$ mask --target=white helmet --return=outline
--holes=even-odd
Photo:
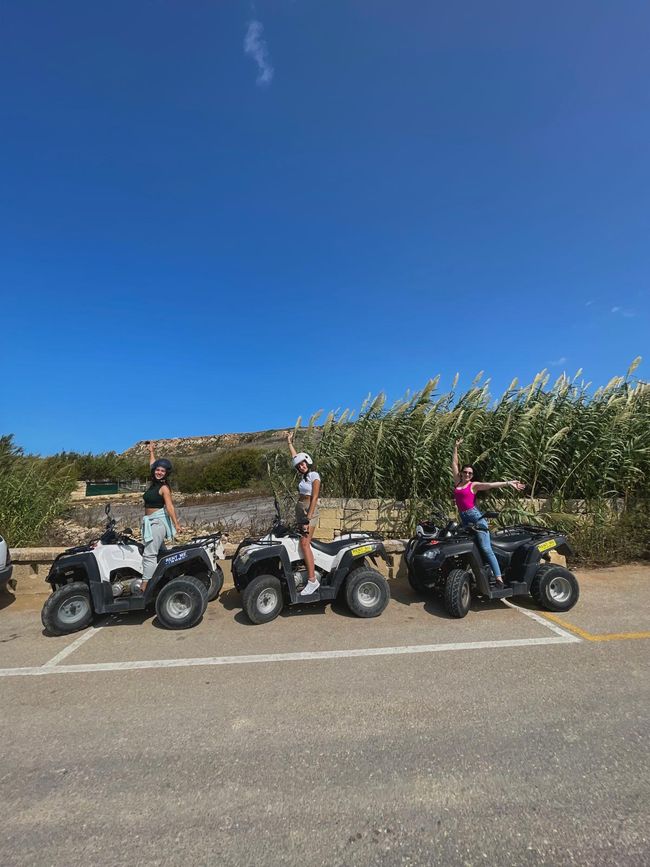
[[[313,460],[309,454],[304,452],[301,452],[296,454],[293,458],[292,462],[294,467],[297,467],[301,462],[305,461],[307,464],[309,466],[313,464]]]

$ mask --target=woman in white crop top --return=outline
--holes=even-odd
[[[292,458],[293,465],[301,476],[298,487],[299,497],[296,507],[296,522],[301,528],[300,546],[308,576],[308,582],[301,592],[301,597],[310,595],[318,589],[320,584],[315,575],[314,559],[311,547],[311,540],[317,521],[318,505],[321,483],[320,475],[312,468],[313,464],[312,458],[305,452],[297,453],[293,445],[293,433],[288,431],[287,440]]]

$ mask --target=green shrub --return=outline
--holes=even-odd
[[[185,493],[210,492],[226,492],[246,487],[252,483],[261,480],[264,475],[264,466],[262,452],[253,448],[243,448],[222,453],[211,459],[203,462],[179,459],[175,479],[176,485]]]
[[[38,543],[47,527],[66,507],[75,484],[74,464],[54,458],[43,459],[24,455],[23,450],[14,445],[12,435],[0,436],[0,531],[12,547]]]
[[[53,460],[74,465],[77,480],[99,481],[103,480],[126,481],[137,480],[144,481],[149,478],[149,463],[138,458],[122,456],[113,451],[97,454],[69,452],[62,452],[54,456]]]

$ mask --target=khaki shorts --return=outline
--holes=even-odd
[[[295,520],[298,525],[304,525],[309,524],[310,528],[315,528],[318,522],[319,510],[318,505],[310,522],[307,519],[307,515],[311,501],[311,497],[300,497],[296,505],[295,514]]]

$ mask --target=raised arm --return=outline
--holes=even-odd
[[[156,458],[155,459],[154,448],[154,441],[147,441],[148,449],[149,447],[150,462],[150,466],[155,462]]]
[[[293,431],[289,431],[287,434],[287,441],[290,451],[292,458],[296,456],[297,452],[293,444]]]
[[[476,482],[471,485],[474,492],[485,491],[509,486],[519,491],[523,491],[525,488],[525,484],[518,480],[505,480],[507,481],[487,482]]]
[[[452,471],[454,482],[457,486],[460,480],[460,474],[458,458],[458,448],[461,443],[462,445],[462,438],[460,438],[455,441],[453,450],[452,463]]]

